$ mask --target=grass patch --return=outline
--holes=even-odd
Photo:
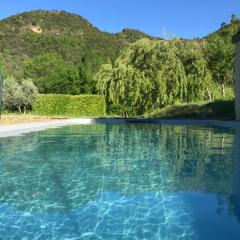
[[[171,105],[159,110],[155,110],[151,112],[144,115],[144,117],[148,118],[179,119],[207,119],[230,120],[235,120],[234,100],[220,100],[218,101],[211,102],[205,103],[193,103],[183,104]]]
[[[0,125],[14,124],[21,123],[38,122],[60,119],[64,119],[64,117],[54,116],[40,116],[32,114],[26,114],[22,115],[18,114],[3,114],[0,120]]]

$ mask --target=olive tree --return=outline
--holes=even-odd
[[[6,79],[5,79],[4,83],[3,96],[3,103],[5,108],[9,110],[13,110],[17,109],[21,113],[19,114],[26,113],[27,108],[29,108],[35,100],[37,92],[37,89],[33,83],[31,79],[25,79],[23,80],[19,83],[14,77],[10,77]]]

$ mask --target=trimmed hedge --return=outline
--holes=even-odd
[[[36,101],[33,104],[32,109],[35,114],[44,115],[59,115],[63,116],[82,117],[100,117],[105,116],[106,109],[106,105],[104,96],[96,95],[76,95],[54,94],[38,94]]]

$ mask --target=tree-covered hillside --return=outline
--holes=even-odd
[[[117,34],[106,33],[99,30],[86,20],[80,16],[61,11],[44,11],[41,10],[22,13],[0,21],[0,61],[2,61],[5,68],[10,74],[21,71],[25,60],[47,53],[56,53],[66,61],[78,67],[80,64],[85,63],[94,73],[98,70],[101,64],[114,60],[119,53],[127,44],[143,37],[147,37],[147,35],[135,30],[125,30],[121,33]]]
[[[124,29],[123,28],[122,32],[116,34],[119,38],[123,39],[130,43],[133,43],[142,38],[145,38],[154,39],[154,37],[152,37],[138,30],[134,29],[126,29],[128,28]]]

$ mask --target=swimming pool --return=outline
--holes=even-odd
[[[183,126],[169,125],[132,123],[130,124],[96,124],[68,126],[4,138],[0,138],[0,239],[27,240],[37,239],[42,240],[50,239],[59,240],[94,239],[122,239],[126,240],[135,239],[168,239],[172,240],[183,239],[222,239],[227,240],[240,239],[240,133],[232,129],[224,128],[197,126]]]

